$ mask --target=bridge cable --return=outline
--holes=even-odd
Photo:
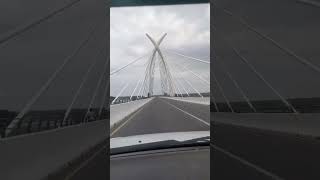
[[[72,108],[81,91],[83,87],[89,76],[89,75],[93,68],[96,64],[98,61],[98,55],[100,55],[102,48],[97,54],[95,58],[95,61],[93,61],[82,78],[81,82],[78,88],[73,97],[71,102],[68,107],[66,113],[65,111],[64,117],[62,121],[61,125],[63,125],[67,119]]]
[[[142,79],[139,79],[133,91],[130,96],[130,101],[132,101],[132,98],[135,92],[138,87],[138,86],[142,81]]]
[[[178,89],[178,93],[179,92],[181,97],[183,97],[183,96],[180,90],[179,85],[178,87],[175,83],[174,86],[176,88],[176,92]],[[174,80],[176,84],[177,82],[177,81],[175,77],[173,77],[173,82]]]
[[[221,85],[217,79],[215,74],[214,71],[211,71],[212,76],[215,82],[218,87],[218,88],[220,91],[227,104],[227,105],[233,114],[235,112],[230,103],[229,99],[227,98]]]
[[[161,85],[161,89],[164,95],[165,94],[167,93],[166,85],[166,81],[165,78],[166,78],[164,70],[165,69],[161,66],[163,66],[163,62],[162,64],[160,60],[159,62],[159,66],[160,76]]]
[[[164,50],[166,51],[173,54],[183,57],[190,59],[195,61],[204,63],[209,64],[210,64],[210,61],[207,61],[196,58],[189,56],[184,55],[180,53],[176,52],[172,50]]]
[[[219,112],[219,109],[215,98],[212,94],[210,97],[213,101],[214,107],[215,105],[216,112]]]
[[[168,81],[167,76],[163,62],[159,60],[159,68],[161,79],[161,84],[162,90],[164,94],[170,94],[169,91]],[[158,57],[160,58],[159,55]]]
[[[143,96],[140,93],[142,89],[143,86],[143,83],[142,82],[140,83],[141,84],[141,86],[138,92],[137,97],[139,99],[140,98]],[[141,83],[142,83],[142,84]]]
[[[239,16],[234,15],[232,12],[218,6],[214,5],[215,6],[219,9],[220,9],[226,14],[236,19],[243,25],[248,29],[264,39],[270,42],[284,52],[290,56],[296,59],[297,61],[319,73],[320,73],[320,67],[312,63],[306,59],[298,55],[293,51],[286,47],[282,45],[278,42],[265,34],[264,34],[260,32],[255,28],[248,23],[242,18]]]
[[[206,83],[206,86],[207,84],[210,88],[210,82],[208,81],[198,74],[192,71],[188,68],[186,66],[182,66],[182,68],[190,72],[196,77],[205,83]]]
[[[210,86],[210,82],[208,81],[198,74],[194,72],[185,66],[182,67],[182,68],[190,72],[196,77],[207,84],[209,86]]]
[[[176,84],[174,84],[174,88],[176,89],[176,92],[177,92],[177,90],[178,90],[179,93],[179,92],[181,97],[183,97],[181,92],[179,86],[176,86]],[[177,79],[173,76],[173,81],[175,81],[177,83]],[[167,65],[170,67],[170,69],[173,69],[170,67],[169,63]],[[177,93],[177,96],[178,96],[178,93]],[[177,88],[177,89],[176,89]]]
[[[181,86],[187,95],[187,96],[191,97],[190,96],[188,92],[185,88],[181,82],[178,77],[175,77],[176,81],[178,84],[179,85]],[[175,74],[177,75],[176,71]]]
[[[137,95],[137,98],[141,97],[140,98],[143,96],[145,83],[146,81],[146,77],[147,79],[146,74],[143,82],[141,82],[141,87],[140,85],[139,91]],[[148,66],[147,64],[146,72],[149,68],[148,67],[150,63],[150,61],[148,61]]]
[[[188,92],[185,88],[181,82],[178,78],[176,78],[178,83],[183,89],[187,95],[189,98],[190,96]]]
[[[128,87],[129,83],[126,83],[126,84],[120,91],[113,101],[112,100],[111,105],[115,103],[115,102],[121,95],[124,90]]]
[[[138,86],[142,81],[142,79],[139,79],[133,91],[130,96],[130,102],[132,99],[132,97],[136,90]]]
[[[221,38],[225,41],[232,50],[239,58],[239,59],[247,65],[255,75],[267,85],[281,100],[288,108],[288,109],[292,111],[296,114],[299,112],[294,108],[294,106],[289,103],[276,89],[272,86],[256,68],[250,63],[249,62],[245,57],[241,55],[239,51],[233,46],[229,42],[224,36],[218,36]],[[216,32],[218,32],[216,28],[215,27],[211,28]]]
[[[193,75],[202,81],[208,86],[210,87],[210,82],[208,81],[198,74],[194,72],[185,66],[188,66],[186,65],[184,66],[182,66],[182,68],[192,73],[192,75]],[[173,63],[176,64],[178,67],[178,64],[177,63]]]
[[[64,6],[54,10],[45,16],[39,18],[33,21],[19,27],[12,31],[8,33],[7,33],[1,37],[0,38],[0,45],[1,45],[6,42],[27,31],[42,23],[60,13],[61,13],[70,8],[79,2],[81,1],[79,0],[75,0],[69,3]]]
[[[141,94],[142,92],[142,96],[144,94],[146,87],[147,80],[148,81],[150,81],[150,74],[149,76],[150,72],[150,67],[151,67],[153,62],[153,58],[155,54],[155,50],[154,49],[152,55],[148,61],[148,66],[147,64],[145,72],[145,76],[142,86],[143,88]],[[140,95],[140,90],[139,93]]]
[[[122,67],[119,68],[115,70],[110,73],[110,76],[114,75],[114,74],[119,72],[120,71],[124,69],[130,65],[140,60],[148,55],[149,54],[146,54],[142,56],[137,58],[137,59],[134,60],[127,64]]]
[[[106,103],[107,97],[106,99],[107,95],[108,91],[109,93],[109,88],[110,80],[108,79],[106,79],[107,82],[106,83],[104,92],[101,105],[100,106],[99,113],[98,114],[99,120],[101,117],[103,107]]]
[[[230,72],[227,68],[226,66],[220,58],[219,56],[215,55],[216,57],[216,61],[220,64],[222,68],[229,78],[233,83],[236,87],[240,93],[251,109],[255,112],[257,112],[255,108],[248,97],[244,92],[243,90],[238,83],[234,78]]]
[[[194,72],[192,72],[193,75],[201,79],[201,80],[204,80],[201,77],[199,77],[199,75],[196,75]],[[185,90],[185,88],[183,87],[183,85],[181,85],[182,87],[185,91],[187,93],[188,96],[190,96],[187,91]],[[174,63],[175,64],[175,67],[178,67],[178,64],[177,63]],[[189,70],[190,70],[185,68],[185,66],[183,66],[184,69]],[[209,84],[210,87],[210,84]],[[172,62],[173,63],[173,62]],[[181,69],[180,69],[181,70]],[[191,71],[191,70],[190,71]],[[177,74],[177,73],[176,74]],[[177,78],[176,79],[177,79]],[[177,80],[176,80],[177,81]],[[180,93],[181,94],[181,93]],[[201,94],[201,93],[200,94]]]
[[[64,68],[80,51],[89,41],[92,38],[97,26],[98,25],[95,25],[88,34],[81,42],[79,45],[70,55],[65,58],[63,62],[55,71],[49,78],[42,87],[38,90],[36,94],[32,96],[32,97],[23,108],[21,112],[13,119],[7,127],[6,130],[6,135],[7,137],[18,124],[20,121],[29,110],[31,107],[39,98],[50,86],[56,78],[58,75]]]
[[[106,78],[107,76],[107,68],[108,70],[110,60],[107,58],[106,57],[106,61],[103,67],[103,70],[100,76],[95,89],[93,95],[92,95],[90,103],[87,109],[87,111],[84,118],[83,122],[88,122],[88,119],[87,119],[89,112],[93,105],[95,100],[100,87],[102,82],[103,78]]]
[[[202,94],[194,87],[192,85],[189,81],[184,78],[182,77],[184,76],[181,76],[184,81],[198,94],[201,98],[203,98]],[[175,64],[173,65],[177,68],[175,69],[180,69],[180,70],[182,69],[178,68],[179,67]],[[180,72],[179,73],[180,75]]]

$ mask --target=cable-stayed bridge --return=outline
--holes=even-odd
[[[111,132],[111,137],[153,133],[159,132],[171,132],[197,130],[209,130],[210,124],[209,116],[210,90],[210,60],[193,57],[181,53],[171,49],[167,49],[161,45],[163,41],[169,40],[170,36],[165,33],[157,40],[146,33],[146,40],[150,41],[150,45],[154,48],[151,51],[142,56],[130,61],[122,66],[114,69],[110,73],[111,94],[114,93],[114,97],[110,98],[111,104],[110,120]],[[129,118],[124,118],[133,112],[136,113]]]
[[[110,61],[107,57],[106,44],[107,30],[105,26],[105,9],[93,13],[88,10],[87,19],[83,20],[83,11],[92,8],[102,9],[101,2],[96,4],[88,1],[73,1],[51,9],[50,13],[33,19],[11,31],[1,34],[0,41],[1,59],[7,60],[0,69],[11,80],[2,82],[8,96],[2,96],[1,106],[5,110],[1,110],[1,170],[1,178],[8,179],[39,179],[45,177],[54,177],[62,171],[72,175],[81,160],[93,152],[105,152],[107,139],[111,133],[109,128],[109,111],[108,107],[123,106],[135,103],[142,107],[140,102],[150,101],[144,105],[139,113],[147,113],[149,117],[162,117],[167,121],[156,120],[145,123],[146,118],[142,118],[142,122],[131,120],[138,123],[139,127],[133,130],[125,129],[129,136],[133,131],[143,133],[150,126],[149,131],[159,132],[170,131],[179,131],[203,129],[209,130],[209,66],[208,57],[202,58],[191,57],[176,50],[162,50],[160,43],[146,37],[154,49],[147,58],[147,63],[143,66],[143,71],[133,74],[138,75],[139,80],[125,86],[121,86],[114,101],[109,99],[109,78],[119,77],[123,73],[134,67],[135,63],[107,73]],[[15,52],[24,42],[29,44],[27,51]],[[116,104],[124,96],[130,96],[130,103]],[[165,95],[168,99],[156,98],[160,95]],[[158,88],[153,85],[161,87],[160,92],[152,91]],[[72,21],[81,24],[74,28]],[[191,103],[199,99],[200,105]],[[173,98],[185,99],[185,101],[177,101]],[[199,66],[199,72],[193,68]],[[14,173],[15,169],[19,169],[19,173]],[[18,68],[16,62],[22,63]],[[154,122],[160,123],[158,128]],[[13,69],[14,73],[6,72]],[[184,122],[188,123],[180,128]],[[156,108],[158,115],[154,114]],[[22,72],[27,72],[21,77]],[[128,121],[126,128],[130,126]],[[49,44],[47,48],[44,44]]]
[[[211,60],[212,77],[211,82],[211,117],[215,124],[214,134],[215,144],[215,172],[221,173],[228,172],[227,176],[243,177],[247,174],[255,176],[255,179],[284,177],[288,179],[311,179],[317,176],[319,144],[315,138],[300,136],[306,134],[313,135],[318,133],[318,125],[319,100],[317,95],[318,73],[318,20],[319,14],[317,1],[240,1],[214,1],[212,11],[215,16],[212,28],[215,33],[211,37],[214,50],[211,57],[193,57],[179,50],[167,50],[159,45],[170,71],[165,71],[165,66],[148,68],[152,51],[145,62],[141,60],[143,71],[133,71],[138,79],[120,83],[110,102],[107,97],[109,93],[109,74],[104,74],[107,61],[106,55],[98,40],[106,35],[107,30],[100,26],[91,23],[104,24],[105,18],[98,19],[105,16],[104,2],[88,3],[84,1],[60,2],[58,6],[36,18],[25,14],[28,19],[27,23],[1,34],[0,43],[1,63],[1,78],[12,76],[12,81],[2,80],[2,88],[8,88],[12,93],[8,101],[4,96],[1,88],[1,103],[11,102],[24,107],[12,108],[4,107],[1,113],[1,143],[1,178],[21,179],[47,177],[53,172],[68,164],[67,172],[75,172],[71,162],[93,146],[102,155],[92,161],[91,166],[101,165],[96,170],[104,173],[105,162],[109,162],[105,155],[105,141],[110,133],[115,136],[154,132],[206,129],[208,106],[200,104],[208,92],[206,84],[202,79],[209,81],[207,70],[198,72],[192,67],[205,65],[196,60]],[[107,102],[113,103],[110,107],[135,105],[131,112],[135,112],[136,107],[144,107],[126,123],[109,130]],[[117,77],[135,67],[135,62],[112,76],[111,84]],[[299,132],[298,138],[284,134],[271,133],[265,129],[294,133]],[[18,92],[31,92],[27,97],[18,96],[21,101],[16,101],[13,93]],[[304,98],[292,92],[302,86]],[[77,20],[81,21],[81,26],[68,30]],[[159,77],[150,78],[153,72],[162,69]],[[154,62],[161,62],[157,49]],[[273,95],[267,99],[261,92],[267,92]],[[57,55],[56,49],[65,49],[64,53]],[[28,45],[27,52],[21,51],[24,44]],[[49,44],[48,51],[43,50],[44,43]],[[66,96],[57,96],[52,92],[57,91]],[[86,17],[92,17],[84,20],[82,13],[87,12]],[[90,11],[86,8],[100,9],[100,11]],[[95,118],[88,118],[89,114],[95,114]],[[41,83],[31,84],[41,78]],[[146,121],[149,117],[157,117],[153,120]],[[21,59],[29,59],[28,63],[24,63]],[[163,41],[171,39],[169,34]],[[52,67],[44,68],[45,74],[39,67]],[[168,97],[163,99],[164,91]],[[47,108],[38,108],[45,104]],[[228,126],[228,123],[238,126]],[[19,174],[14,170],[19,168]],[[172,75],[169,79],[168,72]],[[149,91],[152,86],[154,91]]]
[[[214,172],[211,177],[215,179],[236,179],[240,177],[246,179],[319,179],[319,174],[316,169],[319,159],[317,152],[320,147],[318,139],[320,126],[319,119],[319,60],[319,56],[317,44],[319,37],[318,33],[320,26],[316,19],[320,17],[319,0],[303,1],[258,1],[214,0],[212,4],[213,21],[211,23],[212,38],[211,42],[212,64],[211,72],[218,82],[211,83],[211,121],[213,138],[213,160]],[[220,111],[228,111],[237,113],[225,113]],[[223,88],[223,94],[218,90]],[[216,106],[214,103],[213,96],[216,100]]]

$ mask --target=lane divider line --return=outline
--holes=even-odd
[[[68,180],[74,177],[74,175],[78,172],[84,167],[93,159],[106,148],[106,145],[104,146],[96,152],[89,158],[82,163],[80,165],[64,178],[64,180]]]
[[[210,126],[210,123],[206,122],[207,121],[200,119],[202,118],[196,117],[196,116],[185,111],[170,103],[163,100],[161,100],[173,107],[186,114],[194,118],[207,125]]]
[[[217,150],[233,159],[240,161],[243,164],[254,169],[259,172],[265,175],[270,177],[275,180],[284,180],[284,179],[264,169],[244,159],[230,152],[211,143],[210,142],[210,146]]]
[[[132,119],[134,119],[132,118],[136,116],[135,115],[139,113],[144,107],[146,105],[152,101],[154,99],[151,100],[141,107],[139,108],[141,109],[139,109],[131,115],[129,115],[130,117],[118,127],[112,132],[111,131],[110,138],[112,136],[118,131],[126,124]]]

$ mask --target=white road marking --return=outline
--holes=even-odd
[[[111,137],[113,135],[118,131],[126,124],[132,119],[133,119],[134,116],[140,112],[143,108],[143,105],[139,110],[134,113],[123,123],[110,134]]]
[[[186,114],[194,118],[207,125],[210,126],[210,123],[206,122],[207,121],[200,119],[202,118],[196,117],[196,116],[189,113],[185,111],[170,103],[163,100],[161,100],[173,107]]]
[[[284,179],[264,169],[244,159],[225,150],[224,149],[212,144],[211,142],[210,145],[212,147],[218,151],[219,151],[228,156],[239,161],[245,165],[250,167],[263,174],[272,178],[272,179],[279,180],[284,180]]]
[[[64,180],[68,180],[70,179],[80,170],[86,165],[94,158],[103,150],[107,147],[105,146],[103,146],[100,150],[96,152],[88,159],[81,164],[79,165],[81,166],[79,166],[65,177]]]

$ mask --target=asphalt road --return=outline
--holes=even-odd
[[[66,180],[90,180],[88,179],[97,180],[105,180],[109,179],[109,158],[107,155],[107,151],[109,147],[104,147],[103,149],[99,151],[86,161],[81,164],[77,169],[69,173],[67,178],[64,179]]]
[[[211,152],[211,162],[212,173],[211,177],[215,179],[274,179],[278,177],[282,179],[298,180],[305,179],[311,180],[316,179],[320,179],[320,158],[319,154],[320,150],[320,140],[309,137],[302,137],[281,133],[277,133],[269,131],[263,131],[254,129],[222,124],[215,124],[211,123],[214,127],[211,135],[213,140],[214,145],[232,154],[234,157],[229,154],[224,153],[214,148]]]
[[[210,113],[208,105],[202,105],[160,98],[155,98],[135,113],[130,116],[124,124],[123,126],[118,126],[121,128],[115,129],[112,133],[112,137],[127,136],[143,134],[154,133],[186,131],[197,131],[210,130]],[[95,154],[89,159],[81,164],[74,172],[70,172],[69,176],[71,180],[104,179],[108,177],[109,158],[107,155],[106,148]]]
[[[320,179],[319,166],[320,168],[320,140],[315,138],[296,136],[283,133],[279,133],[268,131],[222,124],[211,122],[211,136],[212,142],[211,155],[211,177],[218,180],[255,179],[263,180],[274,179],[282,179],[299,180],[304,179],[313,180]],[[150,133],[151,132],[164,132],[194,130],[208,130],[208,126],[197,119],[176,109],[173,105],[195,116],[208,122],[209,117],[206,117],[209,113],[205,108],[198,105],[170,100],[162,100],[156,98],[148,104],[140,111],[131,117],[132,118],[113,135],[116,136],[121,136]],[[107,170],[109,159],[104,150],[93,158],[75,174],[76,179],[85,179],[92,174],[99,179],[107,174]],[[137,129],[137,124],[148,129]],[[215,116],[212,112],[210,116]],[[175,119],[178,123],[173,122]]]
[[[112,132],[111,137],[130,136],[135,135],[157,133],[171,132],[192,131],[199,131],[210,130],[210,115],[209,106],[190,103],[186,102],[178,101],[162,98],[155,98],[147,104],[139,111],[128,118],[127,122],[120,128],[116,129]]]

